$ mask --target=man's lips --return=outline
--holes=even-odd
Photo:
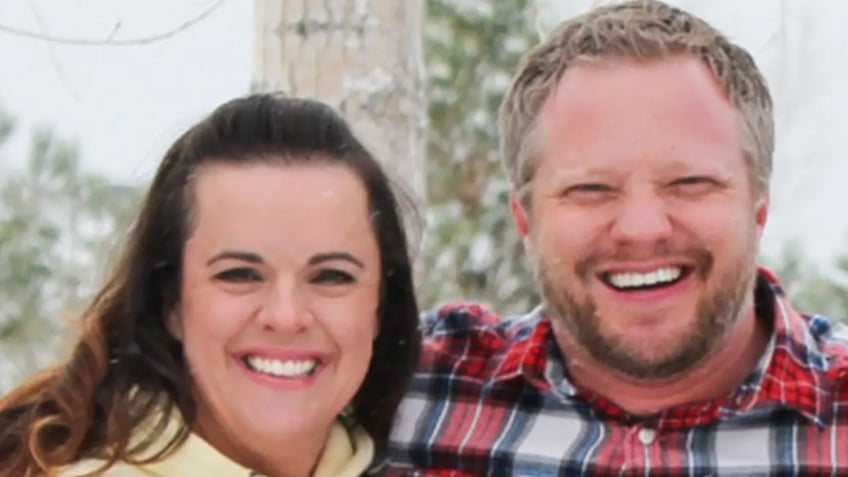
[[[626,292],[656,289],[672,286],[690,276],[695,269],[692,265],[669,264],[651,267],[618,267],[598,273],[596,277],[607,286],[617,291]]]

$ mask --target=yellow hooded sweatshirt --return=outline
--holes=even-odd
[[[233,461],[218,451],[199,436],[191,434],[182,446],[165,459],[161,461],[140,466],[119,462],[105,471],[104,477],[263,477]],[[336,422],[331,429],[324,449],[314,470],[313,477],[358,477],[367,469],[374,455],[374,446],[370,437],[362,428],[349,432],[341,423]],[[60,472],[60,477],[76,477],[95,470],[102,462],[95,459],[89,459],[73,465]]]

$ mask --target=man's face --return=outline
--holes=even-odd
[[[604,365],[635,379],[664,379],[688,369],[701,360],[752,305],[752,284],[755,274],[755,257],[767,212],[767,201],[753,190],[741,145],[738,115],[709,69],[695,57],[674,56],[643,63],[619,59],[577,64],[567,71],[539,114],[540,148],[533,182],[529,190],[529,210],[513,203],[517,223],[536,268],[538,282],[558,335],[571,340]]]

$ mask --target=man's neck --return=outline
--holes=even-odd
[[[663,382],[634,380],[608,368],[589,357],[584,350],[567,337],[556,331],[558,344],[566,357],[566,366],[571,380],[580,388],[590,390],[608,399],[625,411],[634,415],[649,415],[683,404],[706,401],[723,396],[740,384],[754,370],[767,347],[770,336],[770,327],[756,317],[752,309],[738,321],[734,327],[715,349],[693,368]]]

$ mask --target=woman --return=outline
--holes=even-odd
[[[338,115],[320,102],[255,94],[223,105],[177,140],[160,165],[114,274],[83,315],[83,333],[66,361],[27,382],[0,400],[0,475],[209,476],[317,476],[361,474],[385,444],[394,413],[416,361],[419,347],[417,308],[399,206],[384,173]]]

